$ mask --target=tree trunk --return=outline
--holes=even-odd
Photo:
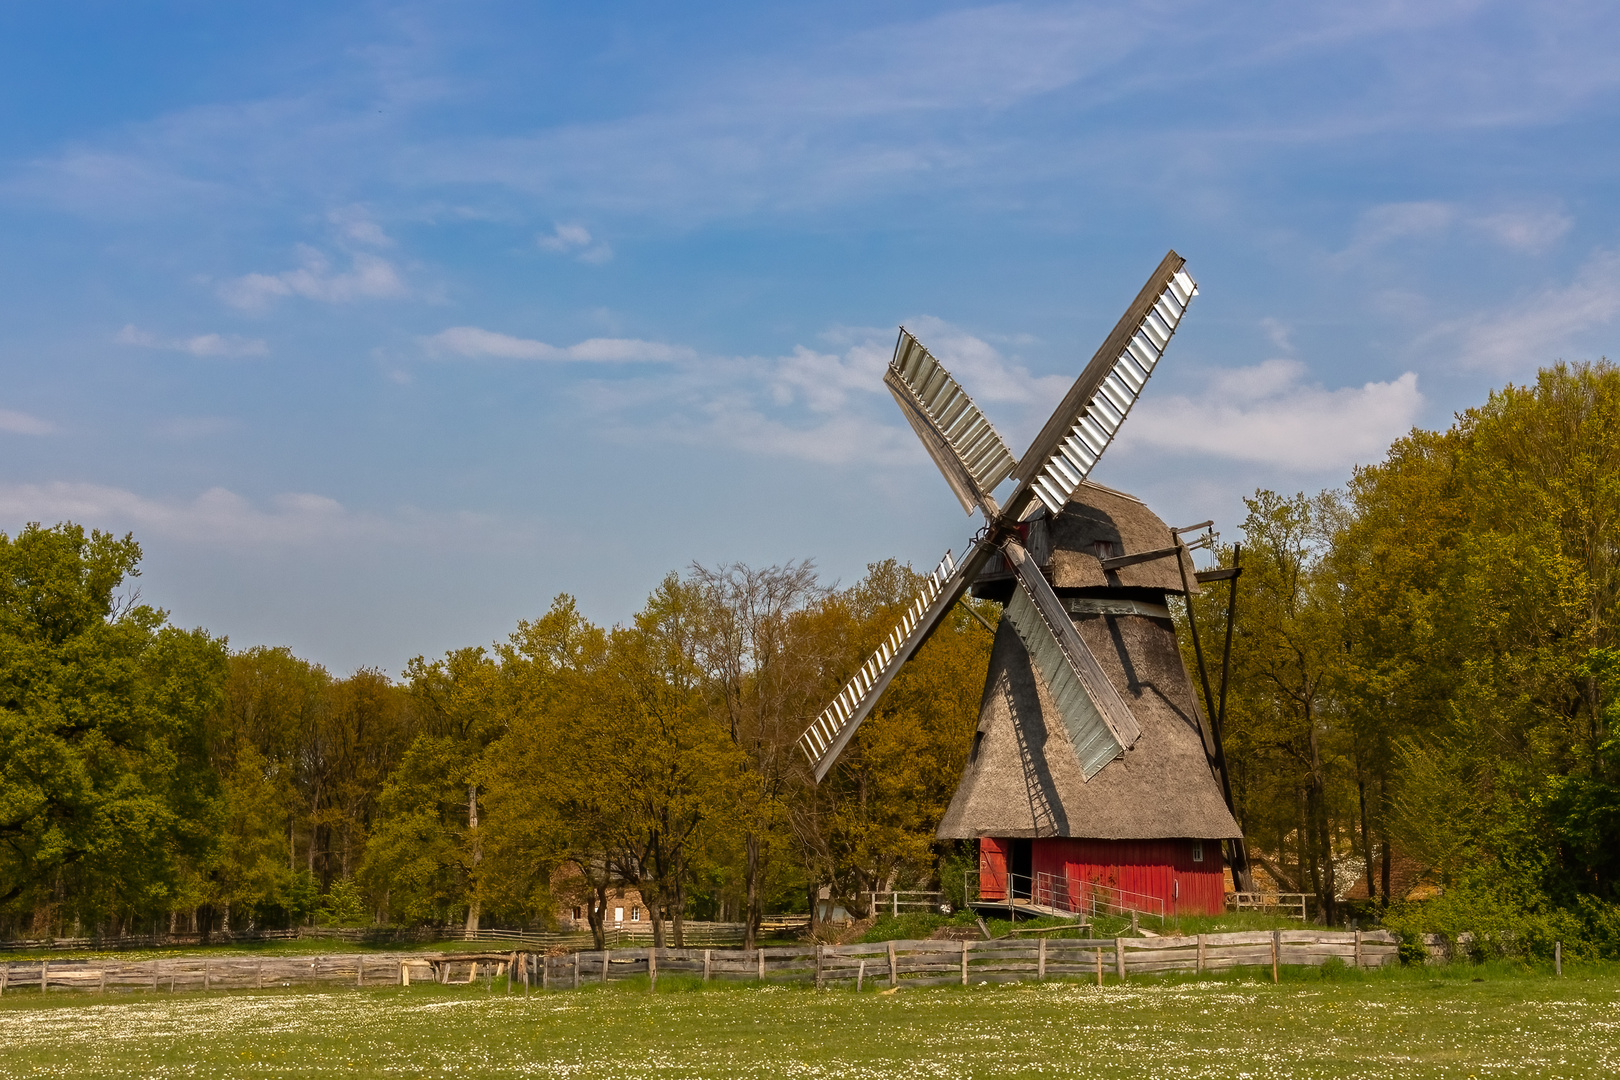
[[[745,950],[754,949],[760,921],[758,880],[759,872],[759,840],[756,834],[750,833],[745,840],[746,856],[746,918],[745,934],[743,946]]]
[[[653,948],[664,948],[663,892],[662,884],[655,880],[637,882],[652,925]]]
[[[671,913],[673,927],[674,947],[679,948],[684,948],[684,909],[685,905],[684,874],[678,873],[674,883]]]
[[[1391,854],[1390,841],[1386,832],[1381,838],[1382,842],[1381,869],[1381,891],[1380,910],[1386,910],[1391,900]]]
[[[469,784],[468,807],[468,824],[470,847],[470,861],[472,870],[469,883],[470,899],[465,929],[470,935],[479,929],[480,909],[479,905],[477,869],[481,861],[481,838],[479,834],[479,826],[477,806],[477,784]]]
[[[1365,877],[1369,901],[1376,903],[1377,897],[1374,876],[1373,851],[1371,834],[1368,817],[1365,780],[1358,775],[1358,791],[1360,814],[1360,835]]]
[[[605,950],[605,914],[607,907],[607,886],[604,882],[595,886],[593,895],[589,896],[586,903],[587,917],[596,950]]]

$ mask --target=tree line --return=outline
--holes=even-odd
[[[1531,386],[1507,386],[1439,432],[1416,430],[1394,443],[1381,463],[1357,469],[1346,487],[1311,497],[1261,491],[1248,501],[1241,542],[1221,551],[1222,564],[1241,563],[1226,747],[1241,822],[1258,861],[1283,886],[1310,894],[1329,922],[1344,915],[1338,898],[1355,885],[1392,923],[1539,942],[1579,940],[1620,956],[1620,583],[1620,370],[1605,362],[1544,368]],[[1211,589],[1194,609],[1204,627],[1222,624],[1225,594]],[[1433,896],[1420,906],[1400,903],[1415,874]]]
[[[532,925],[578,910],[601,939],[611,892],[631,886],[681,934],[687,915],[747,922],[750,942],[766,912],[805,909],[823,889],[858,906],[862,892],[929,880],[940,852],[931,832],[951,796],[974,725],[992,635],[960,608],[904,671],[829,781],[815,785],[795,739],[894,624],[921,584],[911,570],[887,560],[846,589],[820,584],[811,565],[699,567],[665,578],[627,625],[593,626],[566,594],[499,643],[411,661],[397,681],[365,668],[342,679],[280,647],[235,651],[204,630],[179,630],[127,591],[141,557],[137,542],[67,523],[0,538],[0,929],[7,936],[239,930],[297,925],[313,918],[405,924]]]
[[[666,577],[625,625],[594,626],[566,595],[496,644],[411,661],[397,680],[364,668],[341,679],[282,648],[229,649],[222,637],[175,627],[130,591],[141,553],[135,541],[65,523],[0,536],[0,936],[272,927],[325,919],[406,924],[535,925],[578,909],[600,937],[612,891],[631,886],[680,933],[687,917],[746,921],[751,936],[765,912],[812,909],[822,890],[859,912],[864,891],[955,880],[974,852],[932,837],[959,776],[976,722],[992,634],[962,606],[902,673],[825,782],[815,785],[794,740],[891,628],[919,584],[911,569],[886,560],[846,588],[821,583],[811,565],[699,567]],[[1284,888],[1311,894],[1324,920],[1381,915],[1387,922],[1589,943],[1620,952],[1620,641],[1620,371],[1602,362],[1544,369],[1532,386],[1507,386],[1439,432],[1415,430],[1339,489],[1308,496],[1256,491],[1237,542],[1216,551],[1221,565],[1241,564],[1224,743],[1238,813],[1258,868]],[[1219,585],[1197,597],[1192,611],[1215,657],[1228,599]],[[1419,906],[1402,902],[1414,879],[1437,895]],[[999,609],[981,602],[976,612],[994,626]]]

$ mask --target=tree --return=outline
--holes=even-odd
[[[32,911],[35,922],[61,926],[68,917],[96,924],[110,917],[126,925],[167,909],[186,867],[205,854],[216,809],[214,778],[207,766],[203,736],[205,719],[221,705],[225,671],[224,643],[200,631],[185,632],[166,625],[164,613],[117,593],[137,573],[141,550],[135,541],[67,523],[49,529],[31,523],[13,538],[0,533],[0,906],[14,917]]]

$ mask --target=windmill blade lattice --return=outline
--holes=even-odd
[[[973,401],[943,366],[905,328],[901,329],[894,356],[883,380],[966,511],[984,508],[988,518],[995,510],[985,506],[987,497],[1012,471],[1017,461]]]
[[[824,777],[898,671],[937,626],[968,585],[969,577],[984,563],[982,557],[968,559],[958,566],[948,550],[936,569],[927,577],[901,620],[819,717],[802,734],[797,742],[814,767],[818,783]]]
[[[1068,397],[1025,456],[1021,478],[1053,515],[1058,513],[1074,495],[1120,427],[1163,354],[1197,288],[1179,256],[1170,253],[1075,384]]]
[[[1014,542],[1007,543],[1006,551],[1019,583],[1006,609],[1006,615],[1027,649],[1059,711],[1087,781],[1140,737],[1139,724],[1062,607],[1062,603],[1028,553]]]

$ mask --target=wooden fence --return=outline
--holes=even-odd
[[[882,985],[893,987],[988,983],[1053,978],[1127,978],[1133,975],[1214,972],[1243,966],[1276,969],[1281,965],[1320,965],[1336,958],[1349,966],[1377,968],[1398,957],[1398,938],[1388,932],[1297,930],[1244,932],[1177,937],[963,941],[925,940],[834,946],[803,946],[753,949],[641,948],[550,954],[524,952],[344,954],[291,957],[187,957],[140,961],[68,960],[0,962],[0,990],[158,991],[248,989],[325,984],[360,986],[406,985],[423,981],[468,985],[512,974],[505,991],[562,990],[645,976],[654,988],[659,974],[677,973],[709,979],[814,983],[816,987]]]
[[[594,939],[589,929],[557,931],[490,929],[467,931],[459,927],[296,927],[291,929],[214,932],[208,944],[232,944],[284,940],[335,940],[372,945],[453,942],[496,942],[520,949],[545,950],[556,948],[577,949],[594,947]],[[38,951],[144,949],[174,947],[192,947],[205,944],[198,933],[174,935],[133,935],[99,938],[54,938],[0,942],[0,952]],[[746,924],[687,920],[683,926],[683,937],[689,946],[739,945],[745,938]],[[651,944],[653,929],[649,921],[609,924],[604,931],[608,948]],[[796,935],[809,927],[808,916],[766,916],[759,929],[760,938]],[[666,940],[673,939],[673,921],[664,920]]]

